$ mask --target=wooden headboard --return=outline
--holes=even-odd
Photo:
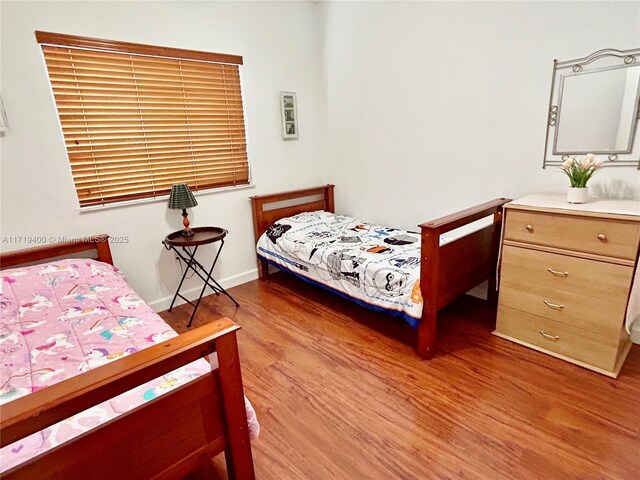
[[[36,247],[17,251],[2,253],[0,255],[0,269],[38,262],[45,260],[51,260],[57,257],[61,257],[80,252],[89,251],[95,251],[94,259],[113,265],[113,261],[109,244],[109,235],[105,234],[93,235],[95,236],[81,238],[76,240]]]
[[[257,242],[262,234],[274,223],[281,218],[309,211],[322,210],[335,213],[334,202],[334,185],[329,184],[320,186],[297,190],[250,197],[252,207],[255,241]],[[287,205],[283,206],[272,205],[280,203]],[[315,200],[310,197],[321,197]]]

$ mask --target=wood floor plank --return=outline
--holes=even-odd
[[[474,478],[507,479],[571,478],[638,479],[640,470],[640,347],[634,345],[617,381],[491,335],[495,322],[495,311],[473,297],[463,297],[443,312],[439,326],[436,356],[430,362],[418,358],[413,347],[415,331],[400,320],[370,311],[284,275],[274,275],[267,282],[254,281],[229,290],[242,306],[236,309],[226,297],[214,295],[204,298],[194,322],[196,326],[226,315],[243,326],[238,336],[246,394],[252,400],[262,427],[261,437],[253,443],[256,472],[259,479],[387,479]],[[191,307],[187,305],[160,314],[178,331],[185,331]]]

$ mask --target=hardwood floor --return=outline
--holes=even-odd
[[[254,281],[229,290],[241,305],[237,310],[225,296],[211,296],[202,301],[194,325],[227,315],[242,326],[239,339],[245,389],[256,410],[263,431],[252,446],[258,479],[402,479],[462,478],[513,479],[587,478],[636,479],[640,476],[640,346],[634,346],[617,381],[490,335],[495,323],[495,312],[480,300],[464,296],[442,313],[435,359],[422,361],[413,348],[415,332],[400,320],[371,312],[281,273],[264,282]],[[178,332],[185,331],[191,307],[187,305],[161,314]]]

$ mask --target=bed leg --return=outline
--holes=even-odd
[[[421,246],[420,287],[423,300],[423,308],[422,317],[418,329],[417,353],[421,358],[429,359],[433,357],[435,345],[439,294],[439,280],[441,276],[440,267],[440,250],[439,241],[441,232],[438,227],[425,223],[421,228]]]
[[[236,334],[234,331],[217,339],[216,344],[219,366],[218,370],[220,379],[222,395],[227,423],[227,446],[225,454],[229,480],[253,480],[255,476],[245,407],[241,373]]]
[[[430,359],[434,356],[435,350],[436,331],[437,323],[437,310],[433,309],[425,309],[418,328],[417,351],[419,356],[426,359]]]
[[[269,276],[269,267],[268,262],[262,260],[258,260],[258,269],[259,279],[262,280],[267,280]]]

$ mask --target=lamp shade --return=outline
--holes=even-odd
[[[188,185],[183,183],[184,184],[174,184],[172,187],[169,199],[169,208],[174,209],[185,209],[194,207],[198,205],[198,204],[193,194],[189,188]]]

